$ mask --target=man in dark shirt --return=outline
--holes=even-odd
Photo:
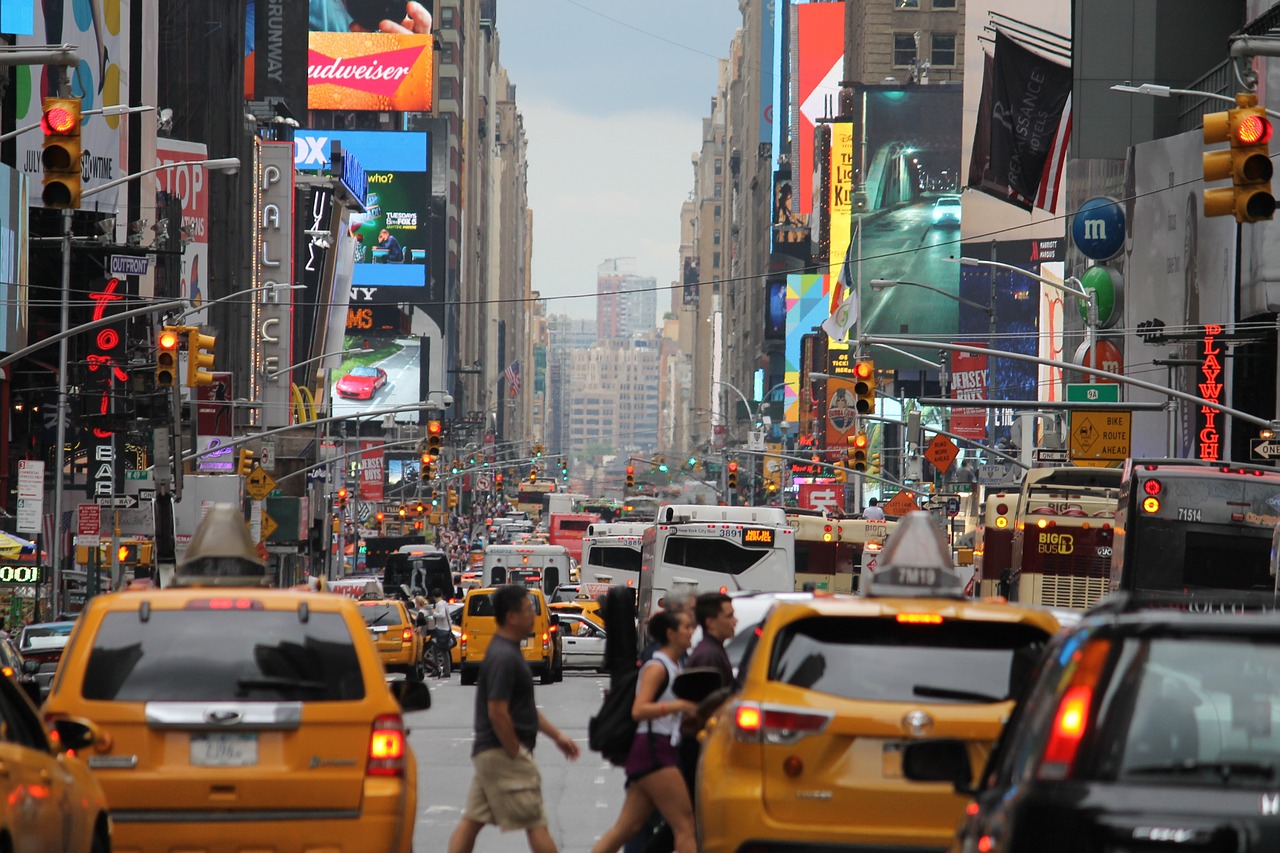
[[[718,591],[698,595],[695,605],[695,617],[703,632],[702,639],[691,652],[685,664],[690,668],[713,668],[720,671],[722,678],[721,686],[729,686],[734,680],[732,666],[723,644],[734,636],[737,623],[731,597]]]
[[[522,828],[526,832],[529,848],[536,853],[555,853],[557,848],[547,828],[547,818],[543,807],[540,774],[531,754],[539,731],[551,738],[565,756],[574,761],[580,752],[577,744],[548,721],[536,708],[532,676],[520,650],[520,643],[532,630],[535,617],[533,602],[524,586],[506,585],[490,594],[498,629],[486,651],[478,676],[475,709],[475,738],[472,753],[474,775],[462,817],[449,840],[448,853],[470,853],[483,826],[495,823],[503,832]]]

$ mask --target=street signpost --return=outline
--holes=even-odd
[[[1256,461],[1269,461],[1280,459],[1280,440],[1272,439],[1255,438],[1250,440],[1250,459]]]
[[[102,496],[95,498],[95,502],[98,506],[122,509],[131,509],[139,507],[139,499],[138,495],[117,495],[113,496]]]
[[[960,506],[960,502],[958,498],[954,497],[948,497],[945,505],[948,518],[954,518],[959,514]]]
[[[916,502],[914,494],[908,491],[904,490],[897,493],[883,508],[886,515],[898,517],[904,516],[910,512],[914,511],[918,508]]]
[[[1069,445],[1070,460],[1076,465],[1083,467],[1112,467],[1129,457],[1131,445],[1131,428],[1132,412],[1127,410],[1090,410],[1070,410]]]
[[[954,442],[945,435],[937,434],[925,450],[924,455],[935,467],[939,472],[944,473],[952,466],[958,454],[958,449]]]
[[[78,505],[77,516],[77,544],[86,546],[90,548],[97,548],[101,543],[100,535],[101,515],[101,507],[95,503]]]
[[[1066,465],[1070,463],[1071,459],[1071,455],[1069,450],[1038,448],[1034,451],[1034,460],[1036,464],[1041,466],[1060,465]]]
[[[1066,402],[1103,403],[1120,403],[1120,385],[1115,383],[1099,383],[1095,384],[1075,383],[1069,383],[1066,387]]]
[[[262,467],[255,467],[246,478],[246,490],[254,500],[263,501],[277,486],[277,482]]]
[[[16,529],[19,533],[38,533],[41,529],[43,507],[45,462],[36,460],[19,460]]]

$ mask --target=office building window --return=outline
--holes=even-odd
[[[451,78],[442,78],[439,82],[440,98],[446,100],[452,100],[455,96],[455,81]]]
[[[932,0],[932,6],[934,10],[955,9],[957,5],[956,0]]]
[[[716,205],[714,208],[714,220],[718,222],[721,218],[722,214],[722,209],[720,205]]]
[[[893,66],[910,66],[915,59],[916,51],[914,36],[910,33],[894,33]]]
[[[721,241],[721,229],[715,229],[713,233],[713,244],[720,245]]]
[[[713,252],[713,267],[719,268],[721,262],[721,252]]]
[[[720,182],[716,182],[714,186],[714,198],[722,198],[722,185]]]
[[[920,6],[919,0],[893,0],[894,8],[900,10],[918,10]]]
[[[714,172],[715,176],[720,176],[722,173],[722,159],[718,158],[714,160]]]
[[[956,33],[933,33],[932,38],[932,46],[930,62],[932,66],[950,67],[956,65]]]
[[[440,28],[452,28],[454,25],[456,8],[452,7],[443,7],[440,11]]]

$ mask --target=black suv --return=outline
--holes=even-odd
[[[1187,851],[1280,851],[1280,614],[1224,599],[1178,599],[1146,596],[1110,598],[1052,643],[993,750],[975,791],[968,752],[957,741],[920,741],[904,749],[903,774],[919,781],[951,781],[959,792],[972,796],[953,849],[983,853],[1008,853],[1012,851],[1138,853],[1159,849]]]

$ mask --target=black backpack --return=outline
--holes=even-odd
[[[637,668],[619,679],[606,695],[597,714],[590,718],[588,730],[588,744],[590,749],[599,753],[612,764],[620,767],[625,766],[638,726],[631,714],[641,668]],[[662,685],[658,691],[658,695],[665,691],[669,675],[664,664]]]

